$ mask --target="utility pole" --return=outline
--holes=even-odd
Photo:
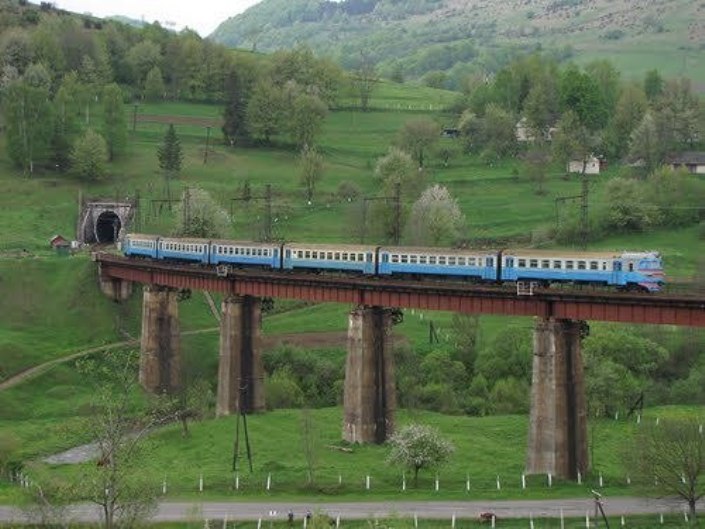
[[[401,239],[401,191],[400,182],[395,183],[394,198],[395,205],[394,228],[394,243],[399,246]]]
[[[272,236],[272,197],[271,184],[266,184],[265,195],[266,216],[265,221],[265,241],[270,243]]]
[[[586,172],[587,159],[584,159],[583,164],[583,169],[581,177],[581,204],[580,227],[580,241],[582,250],[586,250],[587,246],[589,233],[588,218],[588,202],[589,184]]]
[[[205,145],[204,158],[203,163],[206,164],[207,162],[209,146],[209,140],[211,127],[207,125],[206,130],[206,140]]]

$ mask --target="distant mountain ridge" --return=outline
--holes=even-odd
[[[443,71],[452,81],[474,71],[494,72],[515,54],[538,49],[554,54],[558,59],[574,58],[579,61],[609,57],[624,73],[636,75],[648,69],[658,68],[668,75],[689,74],[697,80],[705,82],[705,68],[698,64],[698,54],[705,49],[705,2],[697,0],[345,0],[338,2],[327,0],[264,0],[243,13],[225,21],[211,34],[211,39],[229,46],[269,51],[306,44],[316,51],[330,56],[347,67],[355,67],[362,54],[373,59],[384,74],[402,69],[406,77],[420,77],[433,71]]]

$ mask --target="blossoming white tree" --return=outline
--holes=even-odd
[[[423,469],[436,468],[443,465],[456,449],[451,442],[443,438],[437,429],[422,424],[411,424],[401,429],[388,439],[392,449],[387,458],[387,463],[400,465],[413,471],[414,475],[414,486],[418,485],[418,472]]]

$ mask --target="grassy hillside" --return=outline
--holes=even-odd
[[[699,82],[705,82],[705,69],[697,57],[705,42],[705,26],[699,22],[705,13],[705,8],[698,0],[656,0],[648,2],[637,0],[510,0],[499,2],[480,0],[425,0],[414,2],[397,2],[390,0],[327,2],[308,2],[304,0],[265,0],[245,12],[223,22],[212,35],[213,40],[232,46],[255,48],[264,51],[289,48],[298,43],[304,43],[353,67],[361,52],[369,54],[386,74],[401,68],[407,77],[419,77],[432,70],[448,71],[457,82],[468,71],[495,71],[513,53],[540,48],[562,59],[569,58],[582,62],[597,58],[610,58],[626,77],[639,76],[645,71],[655,68],[670,76],[687,75]]]
[[[52,255],[47,239],[57,232],[71,238],[75,228],[79,190],[87,197],[103,198],[141,196],[136,229],[158,233],[169,233],[175,221],[173,212],[156,207],[152,200],[164,198],[164,182],[157,168],[156,148],[163,139],[164,126],[140,124],[130,134],[128,154],[111,166],[111,177],[99,182],[81,182],[71,176],[48,173],[25,179],[0,155],[0,377],[8,377],[34,365],[139,334],[140,295],[124,306],[112,304],[96,289],[96,270],[87,253],[65,258]],[[218,131],[212,131],[208,160],[204,163],[205,131],[202,127],[176,127],[186,154],[182,174],[173,187],[177,195],[186,185],[204,187],[227,210],[246,180],[258,196],[267,184],[273,184],[276,235],[286,240],[349,241],[357,204],[340,199],[337,190],[342,182],[353,182],[366,197],[379,194],[372,174],[376,159],[385,153],[404,121],[425,114],[444,124],[450,117],[435,109],[452,101],[455,94],[383,83],[374,94],[372,112],[335,111],[328,116],[320,143],[326,162],[324,175],[311,205],[305,203],[299,181],[296,152],[281,144],[268,148],[231,148],[218,141]],[[579,193],[580,184],[555,170],[546,184],[547,195],[537,196],[516,159],[489,167],[473,157],[461,156],[454,140],[441,140],[458,153],[446,168],[437,157],[430,156],[429,180],[447,185],[468,218],[468,238],[509,237],[527,239],[531,233],[555,222],[555,197]],[[22,457],[39,457],[87,440],[76,426],[88,409],[90,389],[71,364],[57,365],[29,382],[0,392],[0,433],[11,432],[20,438]],[[467,472],[479,494],[489,498],[499,495],[493,487],[496,474],[507,476],[507,489],[501,495],[517,495],[526,441],[527,417],[470,418],[401,412],[401,424],[416,418],[436,424],[458,444],[458,460],[442,474],[444,495],[461,499]],[[231,419],[199,424],[190,439],[181,439],[177,427],[168,427],[153,436],[153,455],[143,466],[161,480],[166,468],[175,493],[191,495],[198,472],[222,487],[211,491],[214,495],[227,495],[233,428]],[[399,471],[381,466],[382,447],[355,448],[355,459],[325,445],[338,443],[342,413],[338,408],[315,411],[316,422],[321,432],[321,487],[351,498],[362,496],[358,486],[369,472],[383,495],[399,495]],[[299,411],[284,410],[253,418],[251,425],[256,465],[256,475],[242,479],[249,492],[260,494],[262,481],[270,471],[281,495],[301,494],[302,462],[283,450],[300,446]],[[695,228],[616,237],[595,243],[594,248],[655,248],[664,252],[668,275],[692,275],[700,249]],[[349,306],[322,304],[273,314],[264,319],[264,335],[296,332],[345,331]],[[191,375],[214,380],[217,361],[217,332],[183,336],[184,365]],[[604,433],[606,442],[595,444],[596,460],[612,485],[622,479],[617,447],[632,425],[596,422],[596,440]],[[447,340],[451,314],[408,311],[395,332],[418,348],[428,341],[428,320],[432,318],[442,340]],[[200,293],[179,304],[183,331],[217,327]],[[261,202],[247,208],[235,202],[232,237],[253,238],[262,215]],[[222,109],[202,104],[140,105],[139,112],[217,117]],[[487,343],[502,329],[515,324],[529,332],[531,320],[482,317],[481,339]],[[598,201],[603,185],[616,169],[592,183],[594,201]],[[426,476],[417,497],[427,497],[432,477]],[[578,495],[584,491],[567,484],[560,494]],[[0,498],[15,494],[0,485]],[[338,474],[345,476],[344,485],[338,491]],[[343,355],[342,346],[332,354]]]

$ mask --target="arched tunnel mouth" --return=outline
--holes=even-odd
[[[116,242],[121,228],[121,222],[119,216],[115,213],[111,211],[106,211],[100,214],[96,222],[95,230],[96,242],[100,244],[112,244]]]

